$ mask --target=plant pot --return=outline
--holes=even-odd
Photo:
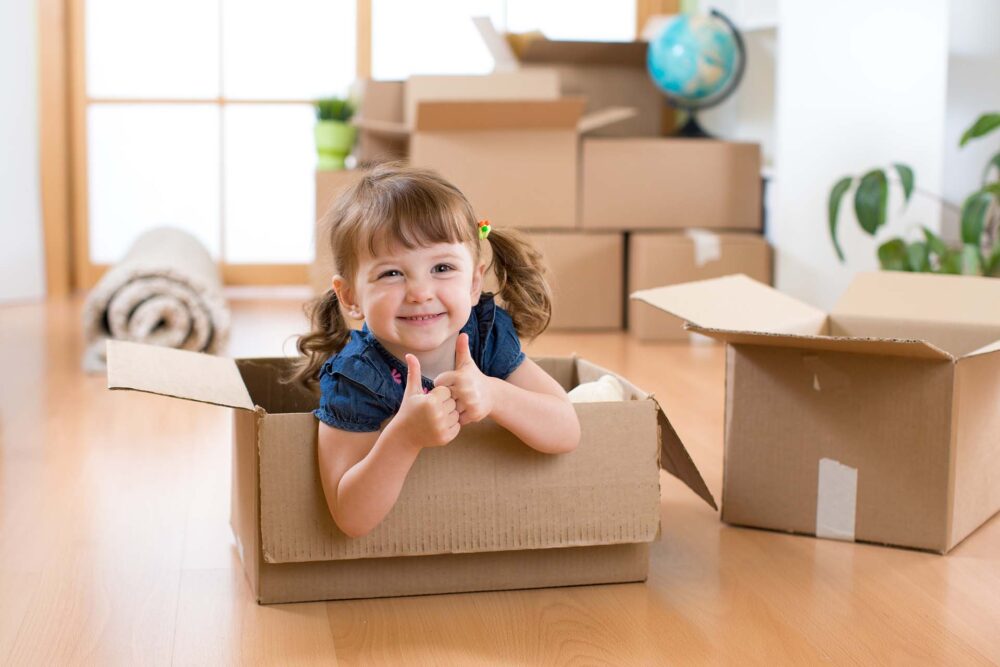
[[[339,170],[345,168],[345,159],[352,149],[356,134],[356,127],[345,122],[333,120],[321,120],[316,122],[314,134],[318,157],[317,170]]]

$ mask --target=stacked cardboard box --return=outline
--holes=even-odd
[[[413,165],[431,167],[456,184],[468,197],[479,215],[497,227],[527,230],[548,257],[554,291],[553,329],[621,329],[628,318],[631,330],[645,340],[687,339],[680,326],[642,304],[625,305],[626,291],[740,271],[770,283],[770,257],[761,236],[760,150],[756,144],[660,138],[665,100],[646,75],[644,43],[558,42],[540,38],[503,38],[485,23],[479,27],[497,63],[497,73],[485,76],[419,76],[403,82],[369,82],[357,124],[360,129],[359,162],[368,164],[405,155]],[[317,175],[317,213],[322,213],[329,191],[346,178]],[[323,265],[315,271],[317,288],[327,288],[329,269]],[[695,227],[721,235],[684,233]]]
[[[620,229],[628,232],[628,291],[715,277],[737,272],[767,283],[771,281],[770,249],[762,237],[761,160],[758,144],[701,139],[649,138],[584,139],[583,143],[582,188],[582,228],[595,230]],[[631,302],[628,309],[628,330],[642,340],[679,341],[689,338],[679,322],[641,302]]]

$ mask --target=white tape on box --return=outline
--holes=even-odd
[[[855,527],[857,488],[857,469],[828,458],[822,458],[819,462],[819,474],[817,496],[816,527],[816,537],[849,541],[855,541]]]
[[[710,262],[717,261],[721,256],[721,243],[718,235],[709,231],[701,229],[687,229],[685,232],[686,236],[692,240],[694,244],[694,260],[697,267],[701,267]]]

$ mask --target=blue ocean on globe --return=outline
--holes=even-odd
[[[730,87],[741,65],[743,52],[731,26],[716,16],[708,15],[680,15],[668,23],[656,38],[649,43],[647,55],[647,67],[652,79],[675,105],[692,109],[709,106],[731,92]]]

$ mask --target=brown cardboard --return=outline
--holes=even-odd
[[[361,82],[361,102],[359,111],[352,122],[358,129],[358,137],[355,153],[359,166],[363,167],[404,158],[408,153],[409,134],[401,129],[404,121],[404,83],[399,81],[379,81],[367,79]]]
[[[582,227],[588,229],[638,230],[697,228],[759,231],[762,225],[761,206],[760,148],[757,144],[698,139],[653,138],[584,138],[582,152]]]
[[[583,433],[579,449],[566,455],[548,456],[531,450],[489,420],[465,429],[449,447],[423,452],[413,467],[394,509],[370,535],[349,539],[335,527],[324,502],[316,461],[316,421],[310,412],[316,397],[279,382],[292,359],[221,359],[189,352],[112,340],[108,350],[108,380],[110,389],[133,389],[234,407],[232,525],[250,585],[261,603],[572,585],[645,580],[649,543],[658,535],[660,518],[659,461],[714,507],[714,500],[655,399],[624,381],[629,401],[576,405]],[[567,388],[607,371],[575,358],[538,359],[540,365]],[[242,394],[234,391],[233,368],[243,380]],[[206,381],[202,375],[214,375],[225,368],[214,396],[215,380]]]
[[[539,68],[529,71],[496,72],[488,75],[452,75],[446,76],[414,75],[407,80],[404,90],[404,121],[409,129],[416,125],[417,107],[424,102],[503,100],[512,101],[526,101],[530,100],[549,101],[560,98],[558,73],[552,69]]]
[[[356,154],[360,167],[405,158],[409,152],[409,137],[415,123],[417,107],[424,102],[470,100],[553,100],[559,98],[559,81],[556,71],[539,69],[532,71],[496,73],[484,76],[413,76],[404,82],[362,81],[362,107],[353,122],[359,129],[359,139]]]
[[[315,177],[316,222],[314,240],[314,260],[310,267],[310,284],[315,294],[321,294],[330,289],[334,272],[332,250],[329,245],[329,231],[324,218],[339,194],[359,180],[364,170],[358,169],[332,171],[317,171]]]
[[[618,233],[545,232],[531,231],[526,233],[532,244],[543,254],[549,271],[549,281],[553,294],[553,311],[549,330],[618,330],[622,328],[624,300],[624,236]]]
[[[415,131],[411,139],[411,160],[414,165],[435,169],[461,189],[469,199],[478,215],[500,226],[549,229],[574,228],[577,224],[578,125],[582,118],[584,103],[583,99],[563,99],[554,101],[446,102],[423,103],[418,108]]]
[[[771,249],[763,237],[750,233],[712,232],[705,230],[688,230],[684,232],[636,232],[628,235],[628,292],[661,286],[701,280],[737,273],[747,275],[757,281],[770,285],[772,272]],[[636,300],[630,300],[628,306],[628,331],[642,341],[663,341],[686,342],[695,334],[685,331],[682,320],[652,306]]]
[[[1000,314],[986,305],[1000,301],[1000,281],[987,278],[884,272],[858,275],[829,315],[740,275],[637,292],[631,296],[688,319],[688,328],[728,342],[722,519],[728,523],[920,549],[946,553],[1000,509],[1000,410]]]
[[[475,21],[484,41],[494,58],[497,71],[551,71],[557,74],[562,96],[583,96],[587,101],[586,114],[610,107],[629,107],[635,109],[635,116],[625,121],[595,130],[594,136],[658,136],[662,134],[665,114],[672,116],[662,94],[653,83],[646,70],[647,43],[641,41],[627,42],[550,41],[541,35],[498,35],[488,18]]]

